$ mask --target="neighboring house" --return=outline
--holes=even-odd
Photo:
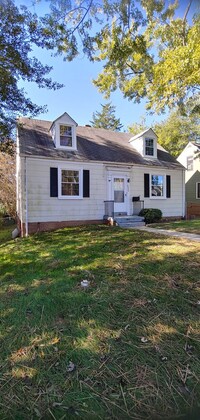
[[[200,207],[200,143],[189,142],[177,159],[186,169],[185,176],[186,201],[186,203],[189,213],[191,212],[192,206],[196,214],[196,211],[200,216],[200,208],[197,212],[197,205]],[[196,210],[195,208],[196,205]]]
[[[48,230],[80,223],[93,223],[101,221],[114,204],[114,214],[131,215],[139,211],[140,205],[146,208],[159,208],[162,212],[164,217],[183,217],[185,209],[184,168],[166,151],[157,142],[157,137],[153,130],[149,129],[133,137],[131,133],[114,132],[103,129],[98,129],[88,126],[81,127],[66,113],[65,113],[53,122],[21,118],[18,125],[17,156],[17,212],[19,225],[22,235],[43,230]]]

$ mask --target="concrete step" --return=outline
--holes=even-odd
[[[131,228],[145,226],[145,222],[135,222],[137,223],[133,223],[118,225],[122,228]]]
[[[125,228],[129,228],[137,226],[143,226],[145,225],[144,220],[144,218],[137,215],[132,215],[134,216],[124,216],[118,217],[120,216],[115,217],[114,219],[118,225],[119,226]]]

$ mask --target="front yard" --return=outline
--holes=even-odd
[[[1,419],[107,419],[136,419],[175,418],[180,414],[188,415],[200,409],[200,331],[199,320],[200,300],[199,291],[200,287],[199,268],[200,244],[143,232],[103,226],[64,229],[53,233],[46,233],[12,241],[6,237],[0,246],[1,312]],[[80,283],[84,279],[89,281],[89,289],[83,290]]]
[[[190,233],[199,234],[200,236],[200,219],[196,219],[194,220],[184,220],[171,222],[163,223],[165,222],[159,223],[157,223],[149,225],[149,226],[160,229],[173,230],[182,232],[186,232]]]

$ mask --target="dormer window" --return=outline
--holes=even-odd
[[[60,146],[65,147],[72,147],[72,127],[67,125],[60,125]]]
[[[77,150],[77,145],[76,130],[77,124],[65,111],[65,113],[55,120],[52,124],[50,128],[50,132],[52,136],[53,141],[56,148],[61,149],[68,151]]]
[[[148,156],[154,156],[154,139],[150,138],[145,138],[145,155]]]

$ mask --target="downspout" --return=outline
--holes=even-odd
[[[27,238],[28,234],[28,181],[27,164],[27,159],[25,156],[25,182],[26,198],[26,212],[25,229],[25,233],[26,231],[25,235]]]
[[[186,211],[185,193],[185,170],[182,170],[182,213],[183,217],[186,217],[187,216]]]

